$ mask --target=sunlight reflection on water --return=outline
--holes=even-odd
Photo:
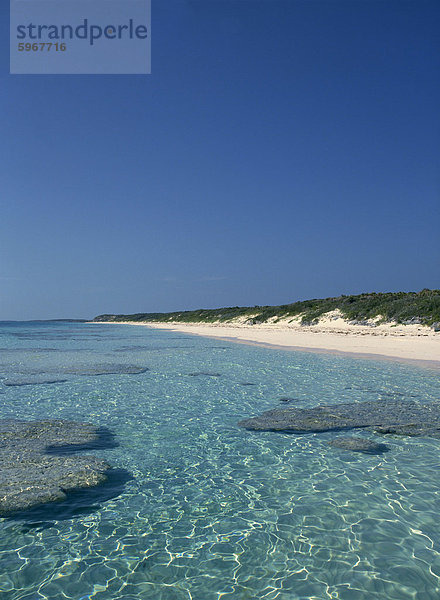
[[[438,372],[402,364],[266,349],[122,325],[48,324],[8,324],[1,328],[3,347],[11,352],[0,352],[0,373],[4,381],[33,376],[50,379],[68,373],[66,382],[9,387],[1,383],[2,418],[63,418],[90,422],[110,428],[118,437],[119,447],[92,452],[133,475],[119,495],[97,504],[92,512],[78,510],[74,518],[55,520],[50,507],[35,520],[9,519],[0,520],[0,588],[5,600],[83,599],[122,600],[152,598],[160,600],[297,599],[384,600],[437,600],[440,594],[440,488],[438,480],[439,440],[390,436],[385,439],[390,451],[379,456],[351,453],[327,445],[338,433],[299,435],[246,431],[237,427],[238,420],[287,403],[305,406],[392,397],[439,400]],[[118,372],[97,376],[104,366],[119,365]],[[382,437],[364,432],[356,434],[381,443]]]

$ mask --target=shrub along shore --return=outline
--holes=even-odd
[[[214,309],[203,309],[163,313],[105,314],[95,317],[94,322],[131,322],[220,323],[226,324],[239,320],[249,326],[298,318],[301,325],[314,325],[319,323],[319,319],[327,313],[338,311],[343,319],[354,324],[370,324],[377,325],[385,323],[424,325],[440,331],[440,290],[425,289],[419,292],[367,293],[356,295],[344,295],[328,298],[307,300],[276,306],[231,307]]]

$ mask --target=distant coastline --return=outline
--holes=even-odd
[[[368,358],[400,360],[440,367],[440,290],[424,290],[418,293],[368,294],[306,301],[277,307],[230,308],[169,313],[142,313],[135,315],[99,315],[91,323],[133,324],[238,342],[285,349],[362,356]]]
[[[57,319],[37,319],[15,320],[0,320],[0,322],[5,323],[85,323],[89,321],[86,319],[75,319],[67,318],[63,319],[59,318]]]

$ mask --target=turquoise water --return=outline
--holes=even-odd
[[[440,440],[391,436],[384,439],[367,431],[357,434],[389,445],[390,451],[379,456],[352,453],[327,446],[337,433],[299,435],[241,430],[236,424],[238,420],[284,404],[279,399],[288,396],[296,406],[387,398],[439,400],[439,372],[404,364],[259,348],[127,325],[97,325],[58,323],[13,323],[0,326],[0,386],[1,418],[66,418],[108,426],[117,436],[119,447],[92,452],[133,475],[118,495],[101,502],[91,498],[89,505],[79,504],[63,516],[48,508],[35,519],[0,519],[0,588],[2,600],[72,599],[243,600],[253,599],[436,600],[440,597],[440,497],[439,472]],[[149,367],[147,372],[124,374],[128,367]],[[65,382],[41,383],[60,379]]]

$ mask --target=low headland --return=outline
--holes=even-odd
[[[127,323],[177,331],[238,342],[285,349],[343,354],[354,354],[359,356],[421,362],[433,366],[440,367],[440,290],[425,289],[419,292],[373,293],[308,300],[277,306],[233,307],[164,313],[102,314],[93,319],[92,323]]]

